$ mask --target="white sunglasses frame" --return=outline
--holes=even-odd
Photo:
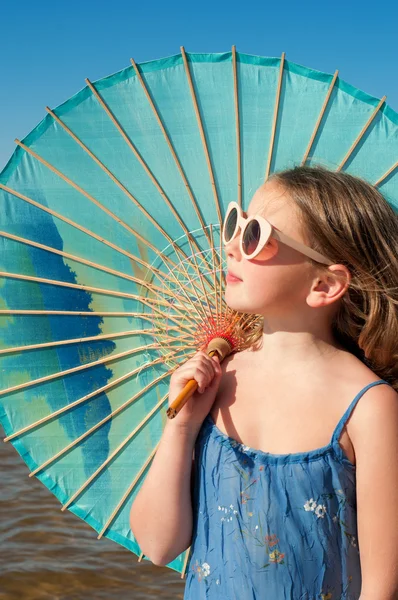
[[[252,215],[248,217],[244,217],[241,208],[237,202],[231,201],[228,205],[224,219],[222,229],[222,240],[224,245],[229,244],[237,235],[239,227],[241,227],[240,244],[240,253],[248,260],[255,258],[264,248],[271,236],[293,248],[299,252],[311,258],[317,262],[328,265],[335,264],[320,253],[305,245],[297,241],[283,233],[263,217],[259,215]],[[260,226],[260,239],[256,250],[248,256],[243,249],[243,233],[251,220],[257,220]],[[224,233],[226,223],[230,213],[233,209],[237,209],[237,221],[235,230],[230,240],[226,241]]]

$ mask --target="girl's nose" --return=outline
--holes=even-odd
[[[241,230],[239,227],[238,232],[234,238],[229,242],[225,245],[225,249],[227,257],[234,257],[236,261],[237,260],[241,260],[240,244],[240,240]]]

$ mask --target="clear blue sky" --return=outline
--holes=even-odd
[[[379,98],[386,94],[386,103],[398,112],[398,48],[397,39],[398,1],[392,0],[376,3],[362,0],[308,1],[257,1],[241,2],[220,0],[193,2],[147,0],[142,2],[118,0],[69,0],[65,2],[50,2],[46,0],[2,2],[0,45],[1,84],[0,89],[0,172],[15,149],[14,138],[24,138],[46,114],[45,106],[56,107],[85,86],[85,77],[95,80],[130,66],[130,56],[138,63],[180,53],[180,45],[188,52],[227,52],[234,44],[239,52],[278,57],[285,51],[287,60],[331,74],[338,68],[340,78],[360,89]]]

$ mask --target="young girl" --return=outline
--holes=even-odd
[[[191,545],[184,599],[229,600],[398,600],[398,217],[377,188],[347,173],[330,171],[325,168],[304,166],[273,174],[255,193],[245,214],[237,211],[226,225],[229,240],[225,247],[228,270],[225,300],[232,309],[264,317],[250,349],[229,355],[220,366],[217,359],[200,351],[171,375],[169,404],[192,377],[200,386],[174,419],[167,422],[156,456],[131,509],[131,528],[143,552],[157,565],[166,565]],[[247,216],[260,216],[272,225],[271,236],[259,252],[258,243],[262,222],[244,233]],[[317,261],[277,238],[275,230],[315,251],[326,260]]]

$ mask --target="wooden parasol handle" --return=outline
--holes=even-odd
[[[169,407],[166,412],[169,419],[175,418],[180,410],[194,393],[198,387],[197,380],[193,379],[188,382]],[[213,356],[217,353],[219,357],[220,364],[224,358],[231,353],[232,349],[231,343],[226,339],[219,337],[212,339],[208,346],[206,351],[211,358]]]

